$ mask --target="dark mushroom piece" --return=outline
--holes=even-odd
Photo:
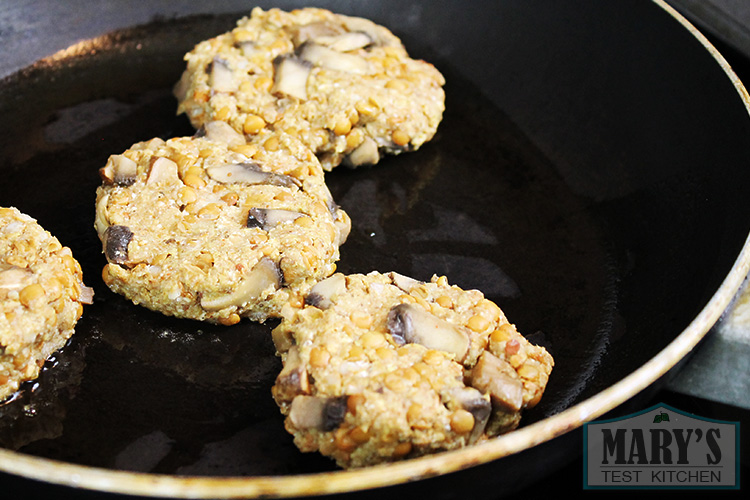
[[[314,396],[298,395],[292,401],[289,417],[293,425],[299,429],[315,429],[327,432],[336,429],[344,420],[347,410],[347,396],[335,397],[320,397]]]
[[[251,208],[248,212],[246,223],[247,228],[259,228],[265,231],[268,231],[285,222],[293,221],[305,215],[299,212],[289,210],[277,209]]]
[[[290,402],[300,395],[309,393],[310,387],[307,372],[302,362],[297,346],[293,345],[288,349],[283,369],[277,376],[273,389],[272,389],[274,398],[279,402]]]
[[[270,288],[276,289],[280,288],[283,281],[282,272],[277,263],[268,257],[264,257],[257,263],[243,279],[234,291],[230,293],[211,298],[207,298],[204,294],[200,301],[201,307],[206,310],[219,310],[233,306],[239,306],[258,299],[264,291]]]
[[[340,206],[336,203],[326,185],[324,187],[326,194],[326,205],[330,213],[334,220],[334,224],[339,231],[339,238],[337,242],[339,246],[343,245],[346,241],[351,230],[351,222],[348,216],[343,211]]]
[[[341,52],[347,52],[367,47],[373,44],[373,39],[366,33],[362,31],[354,31],[352,32],[347,32],[337,35],[319,36],[312,39],[315,43],[329,47],[331,49]]]
[[[385,34],[379,28],[366,19],[354,17],[349,17],[343,21],[345,29],[351,32],[356,32],[365,33],[370,39],[372,44],[377,45],[392,45],[393,41],[383,36]]]
[[[318,21],[299,26],[293,28],[291,32],[292,40],[295,46],[298,47],[309,40],[315,40],[324,37],[333,37],[344,33],[344,29],[340,25],[324,21]]]
[[[164,157],[155,157],[151,163],[146,182],[148,184],[156,184],[164,182],[169,183],[178,181],[178,165],[173,161]]]
[[[110,156],[105,166],[99,169],[99,173],[101,178],[106,184],[129,185],[135,182],[137,174],[137,163],[126,156],[118,154]]]
[[[336,273],[331,276],[315,284],[305,298],[305,304],[322,309],[329,309],[338,295],[346,290],[346,277],[341,273]]]
[[[209,85],[214,92],[232,92],[236,89],[232,81],[232,71],[227,61],[219,57],[214,57],[214,58],[210,65],[209,76]]]
[[[394,285],[402,290],[407,293],[411,292],[413,288],[423,283],[423,282],[407,276],[394,272],[390,272],[389,275]]]
[[[96,204],[95,211],[95,217],[94,226],[98,234],[103,235],[104,232],[109,225],[107,214],[107,207],[109,196],[109,192],[108,194],[106,191],[101,193],[101,197],[98,197]]]
[[[200,130],[195,133],[196,137],[204,137],[212,141],[223,143],[230,147],[245,144],[245,140],[244,136],[231,127],[228,123],[214,120],[205,124]]]
[[[523,385],[516,372],[508,362],[494,355],[486,350],[479,358],[476,364],[471,370],[470,379],[471,385],[480,391],[489,394],[493,405],[515,412],[520,411],[523,400]]]
[[[315,43],[307,42],[299,49],[299,56],[302,60],[307,61],[313,65],[333,70],[357,74],[366,74],[370,67],[365,59],[357,55],[344,53]]]
[[[290,55],[276,57],[273,62],[274,68],[274,81],[271,92],[284,94],[302,100],[307,100],[307,80],[311,70],[311,64],[308,62]]]
[[[332,215],[334,219],[334,224],[339,232],[339,236],[337,242],[339,246],[343,245],[346,242],[351,230],[351,222],[348,216],[338,207]]]
[[[273,329],[271,333],[273,342],[277,352],[280,353],[284,353],[289,351],[289,349],[295,345],[293,334],[290,330],[282,329],[277,327]]]
[[[291,176],[263,171],[257,163],[246,162],[244,163],[228,163],[205,168],[207,175],[212,179],[225,184],[233,183],[255,185],[261,184],[272,185],[283,187],[299,186],[299,181]]]
[[[180,78],[173,88],[173,95],[179,100],[177,101],[182,101],[186,99],[190,86],[190,77],[191,73],[187,70],[184,70]]]
[[[469,347],[469,336],[454,325],[428,312],[419,306],[408,304],[400,304],[391,308],[387,316],[386,326],[396,342],[401,344],[408,343],[417,343],[431,349],[439,350],[454,354],[457,361],[461,362],[467,354]]]
[[[119,265],[123,265],[127,263],[129,259],[128,252],[128,246],[133,237],[133,232],[127,226],[121,225],[111,225],[105,230],[103,240],[104,252],[107,259],[110,263],[114,263]]]
[[[0,292],[19,291],[29,284],[30,284],[34,274],[29,270],[14,265],[6,264],[0,261]]]
[[[255,41],[246,41],[238,42],[234,45],[239,48],[242,54],[245,58],[249,58],[257,53],[258,53],[258,48]]]
[[[379,162],[380,156],[378,146],[374,139],[366,137],[363,142],[346,157],[345,161],[345,165],[353,168],[356,167],[368,165],[374,165]]]
[[[471,413],[474,418],[474,426],[469,437],[469,443],[474,443],[480,438],[486,427],[492,412],[492,406],[489,400],[477,389],[470,387],[453,389],[448,397],[461,408]]]
[[[93,304],[93,301],[95,293],[93,287],[88,287],[82,284],[80,286],[81,291],[78,299],[81,303],[86,304]]]

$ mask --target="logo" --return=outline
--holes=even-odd
[[[739,489],[739,423],[721,421],[698,417],[663,404],[621,418],[584,424],[584,489]]]

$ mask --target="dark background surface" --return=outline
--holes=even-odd
[[[569,464],[551,475],[540,476],[538,482],[518,493],[528,498],[548,498],[564,492],[571,492],[581,496],[598,498],[603,497],[611,498],[625,495],[632,496],[635,492],[600,491],[582,491],[582,457],[578,455],[570,458]],[[739,421],[745,425],[750,421],[750,416],[747,410],[739,407],[683,394],[683,387],[673,384],[649,397],[651,403],[666,403],[699,416],[724,420]],[[118,498],[118,496],[75,490],[42,484],[2,474],[0,481],[2,488],[2,498]],[[749,62],[746,56],[717,36],[711,38],[730,62],[741,79],[746,82],[750,81]],[[743,492],[723,492],[669,491],[641,492],[636,495],[662,498],[667,497],[704,497],[708,495],[712,497],[738,497]],[[750,457],[750,449],[747,445],[747,438],[743,436],[741,457]],[[742,469],[747,478],[748,465],[746,459]],[[486,498],[494,498],[493,493],[488,490]],[[645,408],[651,404],[642,404]]]

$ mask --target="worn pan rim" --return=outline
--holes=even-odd
[[[593,396],[557,414],[481,444],[462,449],[369,468],[287,476],[220,477],[169,475],[120,471],[74,464],[0,449],[0,471],[53,484],[123,494],[186,498],[235,498],[274,497],[278,498],[350,492],[400,484],[454,472],[511,455],[551,440],[607,413],[650,386],[681,361],[706,335],[728,307],[750,271],[750,237],[749,235],[732,268],[716,292],[696,317],[674,340],[647,362],[624,378]],[[731,81],[750,115],[750,96],[726,60],[698,29],[663,0],[651,0],[673,17],[697,39],[713,57]]]

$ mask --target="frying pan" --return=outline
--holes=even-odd
[[[339,269],[345,273],[393,270],[425,280],[435,273],[462,287],[482,289],[529,338],[548,347],[557,363],[542,403],[525,414],[520,429],[472,448],[360,470],[339,471],[325,458],[297,453],[269,394],[280,365],[268,336],[273,324],[244,323],[228,328],[165,317],[135,306],[108,291],[98,276],[104,260],[92,224],[97,171],[107,158],[140,140],[193,134],[184,117],[177,117],[170,89],[183,68],[181,58],[196,42],[227,30],[251,8],[247,2],[225,1],[211,7],[185,2],[91,2],[73,15],[35,12],[55,2],[29,3],[30,12],[49,20],[50,36],[36,38],[36,51],[55,46],[68,33],[70,46],[0,80],[0,205],[13,205],[32,216],[73,250],[96,294],[69,344],[47,364],[41,376],[0,407],[0,470],[14,475],[105,492],[170,497],[288,497],[342,493],[357,497],[418,494],[441,498],[507,494],[532,483],[581,450],[576,430],[592,418],[625,414],[662,383],[701,340],[728,305],[748,271],[750,128],[747,93],[724,60],[691,25],[661,1],[402,2],[382,0],[370,2],[309,2],[338,12],[368,17],[399,34],[412,55],[433,62],[446,76],[446,115],[434,140],[416,152],[390,158],[370,169],[337,169],[327,177],[332,193],[353,219],[353,232],[343,249]],[[282,1],[257,5],[289,9],[302,4]],[[91,26],[111,32],[91,38]]]

